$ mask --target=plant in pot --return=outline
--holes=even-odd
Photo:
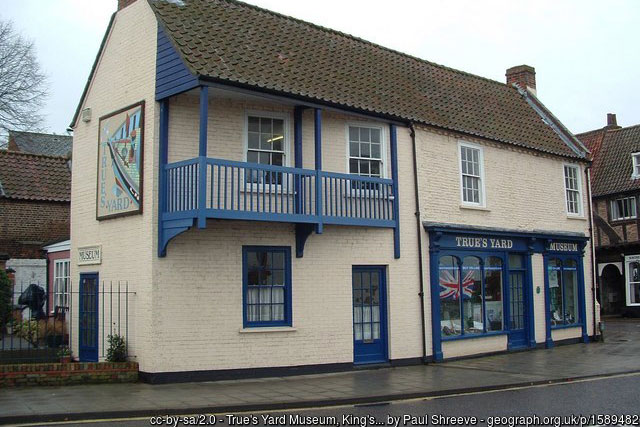
[[[60,359],[60,363],[70,363],[72,355],[71,349],[69,347],[65,345],[60,347],[57,353],[57,355]]]
[[[0,331],[6,328],[8,334],[13,333],[12,322],[12,312],[13,308],[12,303],[12,297],[13,287],[9,278],[4,270],[0,270]]]

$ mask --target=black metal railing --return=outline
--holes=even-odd
[[[73,282],[69,281],[60,292],[47,292],[46,284],[34,283],[13,284],[9,306],[4,308],[9,314],[6,319],[0,318],[0,364],[15,363],[57,362],[71,352],[72,359],[77,359],[80,345],[85,337],[79,337],[79,323],[87,320],[86,316],[81,316],[82,297],[86,299],[86,294],[75,288]],[[128,281],[106,281],[102,281],[94,297],[97,310],[90,320],[94,326],[95,335],[93,339],[96,345],[99,359],[105,359],[108,347],[108,335],[119,335],[124,339],[127,357],[132,356],[130,352],[129,315],[135,292],[131,291]]]

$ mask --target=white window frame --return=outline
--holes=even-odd
[[[584,214],[584,207],[582,179],[582,170],[579,164],[572,163],[562,163],[562,179],[564,191],[565,206],[565,210],[568,217],[575,217],[582,218]],[[565,167],[576,168],[576,178],[578,189],[568,189],[566,183]],[[568,199],[567,195],[569,191],[578,191],[578,213],[569,211]]]
[[[484,147],[480,145],[460,140],[458,143],[458,152],[457,159],[459,176],[460,198],[461,206],[486,208],[485,178],[484,157]],[[478,150],[478,160],[480,172],[479,179],[480,179],[479,192],[479,203],[464,201],[464,193],[462,163],[462,151],[463,147]]]
[[[57,306],[68,308],[70,300],[69,294],[70,290],[70,260],[68,257],[63,259],[58,259],[54,260],[53,271],[53,287],[52,312],[54,312]],[[59,280],[66,281],[66,292],[59,290]],[[62,269],[63,275],[58,277],[58,268],[59,264]],[[59,299],[63,303],[66,299],[66,305],[62,304],[63,305],[58,304]],[[64,275],[65,267],[65,263],[67,266],[66,270],[68,275]]]
[[[249,116],[261,118],[279,119],[283,120],[283,134],[284,138],[283,143],[284,162],[283,167],[292,167],[291,158],[290,125],[290,114],[283,112],[278,112],[258,110],[245,110],[244,118],[243,139],[243,161],[248,163],[248,131],[248,120]],[[270,191],[275,192],[275,189],[281,186],[278,184],[268,184],[271,188],[271,190],[265,190],[265,183],[251,183],[248,187],[248,191],[255,192]],[[289,186],[285,184],[285,189]]]
[[[625,256],[624,271],[625,280],[625,284],[626,306],[640,306],[640,302],[631,303],[631,285],[639,282],[632,282],[629,274],[629,266],[632,262],[636,262],[640,263],[640,255],[632,255],[630,256]]]
[[[610,200],[610,209],[611,221],[621,221],[633,219],[637,218],[636,200],[636,196],[630,196],[626,197],[618,198]],[[614,217],[614,211],[616,210],[617,202],[622,200],[623,206],[626,200],[629,200],[631,204],[630,205],[632,208],[629,209],[630,213],[632,211],[634,212],[628,216],[624,216],[623,212],[618,212],[623,216]]]
[[[636,179],[640,178],[640,173],[636,172],[640,166],[640,152],[636,152],[631,154],[632,158],[632,163],[633,167],[632,172],[632,179]]]
[[[366,122],[350,121],[345,124],[345,150],[346,154],[345,169],[346,173],[350,175],[350,162],[351,158],[350,151],[350,146],[349,127],[359,127],[364,128],[377,129],[380,131],[381,167],[381,174],[380,178],[386,179],[388,178],[387,165],[387,140],[385,130],[385,126],[375,122]]]

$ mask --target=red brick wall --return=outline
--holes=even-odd
[[[52,241],[65,239],[69,238],[70,230],[69,202],[52,202],[17,200],[0,198],[0,253],[6,253],[12,258],[45,258],[41,248],[45,244]]]
[[[134,362],[111,363],[107,362],[83,362],[79,363],[54,363],[22,364],[0,365],[0,388],[14,386],[33,386],[52,385],[57,386],[75,384],[136,382],[138,378],[138,364]]]

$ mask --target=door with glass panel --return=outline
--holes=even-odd
[[[353,311],[354,357],[354,363],[379,363],[388,361],[387,342],[386,307],[386,285],[385,281],[386,271],[385,267],[375,266],[354,266],[352,273]]]
[[[509,349],[526,348],[528,341],[528,321],[529,321],[527,300],[528,296],[525,279],[526,269],[524,256],[519,254],[509,254],[509,307],[510,311],[509,316]]]
[[[80,274],[79,303],[79,357],[80,361],[93,362],[98,362],[98,273]]]

